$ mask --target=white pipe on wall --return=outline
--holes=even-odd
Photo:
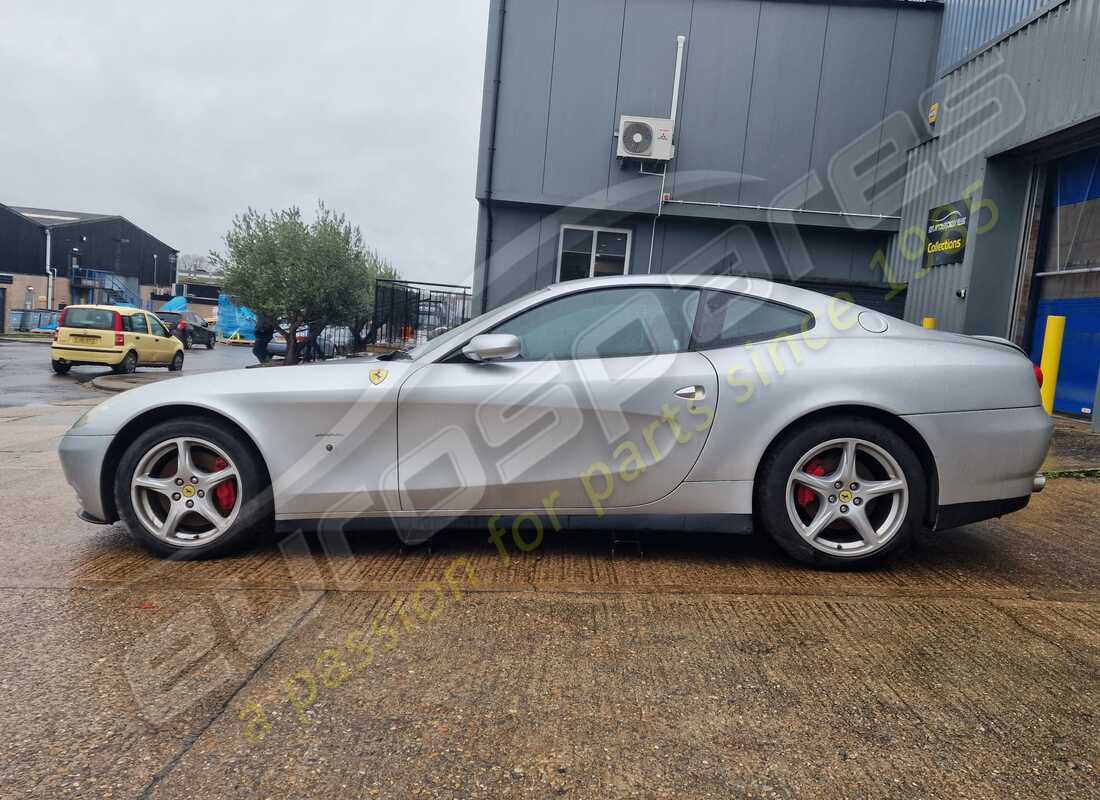
[[[51,256],[52,248],[51,231],[47,226],[45,230],[46,243],[45,254],[45,270],[47,277],[47,308],[52,309],[54,305],[54,283],[56,272],[51,266]]]
[[[674,74],[674,81],[670,114],[670,118],[675,125],[677,117],[679,94],[681,79],[683,52],[686,39],[686,35],[677,35],[677,49]]]

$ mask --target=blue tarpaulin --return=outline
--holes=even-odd
[[[219,338],[228,339],[237,338],[247,340],[254,340],[255,334],[256,317],[253,311],[245,307],[236,305],[224,294],[219,297],[218,304],[218,316],[216,328]]]
[[[186,297],[181,296],[177,296],[166,302],[159,310],[169,312],[179,312],[188,310],[188,305]]]

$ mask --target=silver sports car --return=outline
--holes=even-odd
[[[277,528],[391,526],[407,542],[422,541],[446,525],[478,521],[500,548],[505,538],[525,551],[564,526],[767,532],[793,558],[822,565],[862,562],[901,552],[919,528],[943,529],[1019,510],[1042,485],[1040,469],[1053,427],[1040,402],[1039,375],[1022,352],[1008,341],[925,330],[830,296],[765,281],[723,276],[631,276],[565,282],[521,297],[406,352],[304,366],[195,375],[127,391],[91,409],[63,438],[59,455],[88,522],[124,521],[137,540],[158,553],[191,556],[221,552]]]

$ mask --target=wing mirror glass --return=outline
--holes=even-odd
[[[520,355],[521,347],[520,340],[515,335],[507,334],[484,334],[473,337],[462,350],[463,355],[473,361],[482,362],[512,359]]]

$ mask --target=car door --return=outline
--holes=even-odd
[[[475,364],[456,352],[413,373],[401,387],[398,403],[399,482],[404,510],[508,510],[554,508],[601,514],[608,508],[638,506],[660,499],[682,482],[699,455],[707,435],[717,395],[717,374],[708,360],[689,349],[698,296],[697,290],[666,286],[595,288],[553,298],[497,325],[491,332],[514,334],[522,343],[518,359]]]
[[[122,323],[126,345],[129,349],[133,349],[136,353],[138,358],[138,364],[143,365],[157,363],[158,355],[155,340],[150,333],[143,313],[137,312],[128,315],[122,314]]]
[[[196,343],[204,345],[208,343],[210,336],[208,329],[206,328],[205,321],[197,314],[193,312],[188,312],[185,316],[191,326],[193,336]]]
[[[155,315],[145,313],[150,331],[155,343],[156,353],[156,363],[167,364],[172,360],[176,350],[171,333]]]

